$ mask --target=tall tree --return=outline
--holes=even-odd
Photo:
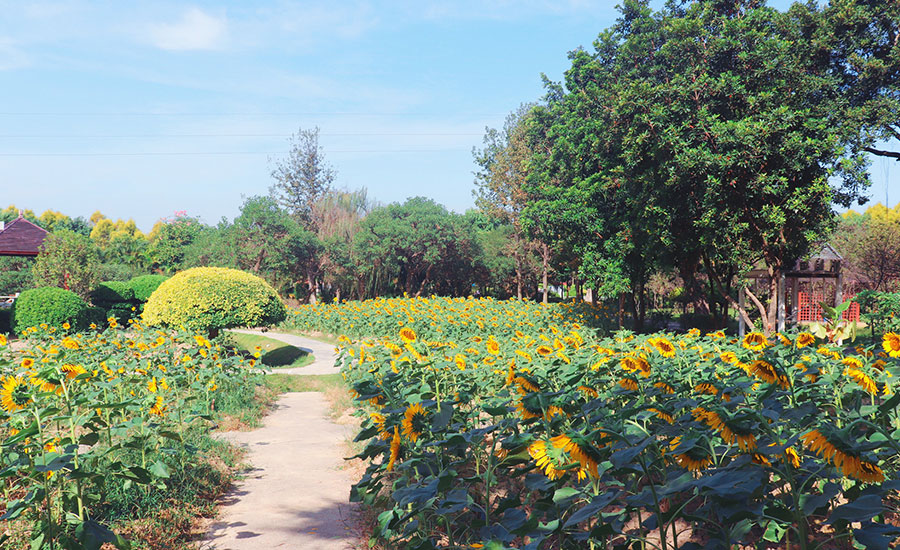
[[[546,257],[549,253],[546,244],[527,237],[523,224],[522,213],[528,202],[526,190],[530,160],[532,156],[531,144],[528,138],[528,125],[532,122],[530,114],[535,105],[523,104],[506,118],[503,129],[486,128],[483,149],[473,149],[473,155],[480,169],[475,174],[476,188],[474,192],[477,206],[490,216],[498,218],[502,223],[511,225],[512,229],[506,253],[513,258],[516,296],[522,300],[524,281],[529,278],[529,269],[533,263],[529,258],[539,251]],[[543,265],[544,301],[547,302],[547,261]]]
[[[360,228],[361,220],[375,207],[375,203],[369,198],[365,187],[354,191],[340,190],[329,190],[313,207],[313,216],[316,221],[317,234],[323,248],[319,256],[318,267],[324,281],[334,292],[339,301],[342,296],[360,289],[357,284],[360,261],[358,251],[353,248],[353,241]]]
[[[809,24],[821,17],[812,5],[797,5],[784,14],[756,0],[699,0],[688,4],[672,3],[655,13],[647,1],[627,0],[616,25],[597,39],[594,53],[575,51],[563,91],[552,90],[551,113],[563,123],[550,127],[551,148],[541,161],[551,169],[540,184],[555,178],[568,191],[597,212],[596,224],[586,227],[603,240],[615,235],[626,245],[625,260],[632,287],[639,296],[650,267],[669,261],[690,272],[699,262],[722,295],[736,305],[725,276],[762,261],[771,279],[768,308],[756,299],[766,331],[774,329],[777,282],[785,267],[831,227],[831,201],[847,205],[867,186],[864,158],[844,146],[853,137],[846,125],[836,124],[830,98],[838,96],[841,88],[828,70],[829,58],[810,36]],[[615,246],[597,255],[615,265],[622,248]]]
[[[278,161],[271,175],[276,181],[270,188],[270,195],[277,200],[280,205],[288,210],[306,229],[315,230],[315,220],[313,216],[313,207],[331,187],[335,177],[335,171],[325,159],[324,152],[319,143],[319,127],[305,130],[301,128],[291,139],[291,148],[286,159]]]

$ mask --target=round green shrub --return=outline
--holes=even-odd
[[[42,287],[23,291],[20,295],[13,306],[13,327],[16,333],[20,334],[27,328],[44,324],[62,329],[62,324],[68,322],[72,328],[85,328],[88,304],[73,292],[56,287]]]
[[[105,327],[109,316],[104,308],[92,306],[86,309],[84,316],[84,325],[89,327],[92,323],[98,327]]]
[[[150,274],[148,275],[143,275],[132,278],[128,283],[132,289],[134,294],[134,299],[140,302],[146,302],[154,291],[169,277],[158,274]]]
[[[116,281],[108,281],[97,284],[90,294],[91,302],[96,306],[109,308],[126,302],[130,308],[135,297],[133,289],[128,282]]]
[[[142,318],[150,326],[184,326],[192,330],[214,332],[221,328],[266,326],[281,322],[286,317],[286,309],[275,290],[261,278],[239,270],[213,267],[198,267],[181,272],[162,283],[145,304]]]

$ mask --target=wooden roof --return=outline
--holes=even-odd
[[[794,264],[785,270],[785,275],[789,277],[802,278],[836,278],[841,270],[841,265],[844,261],[843,257],[828,243],[819,243],[813,247],[820,250],[816,253],[812,253],[806,258],[797,260]],[[744,275],[749,278],[768,278],[768,270],[760,263]]]
[[[4,228],[0,233],[0,256],[37,256],[44,239],[48,232],[42,228],[24,218],[20,215],[17,219],[5,224]]]

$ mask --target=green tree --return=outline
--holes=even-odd
[[[831,202],[847,205],[867,186],[864,157],[845,147],[852,137],[847,127],[835,123],[829,100],[840,91],[818,44],[808,37],[808,25],[819,17],[813,6],[796,5],[786,14],[749,0],[700,0],[685,6],[673,2],[655,13],[645,1],[625,1],[618,24],[598,37],[594,52],[573,51],[564,89],[551,89],[550,114],[555,122],[548,133],[553,148],[540,161],[550,168],[539,185],[554,180],[597,214],[586,228],[595,232],[594,240],[618,239],[614,247],[594,245],[597,257],[612,266],[623,265],[639,303],[647,277],[654,269],[672,263],[689,276],[701,265],[721,296],[738,306],[728,289],[727,277],[760,261],[771,276],[767,308],[753,295],[767,331],[775,327],[777,280],[788,264],[831,228]],[[581,226],[582,243],[591,241]]]
[[[475,204],[487,214],[512,227],[504,253],[512,257],[514,268],[512,274],[515,281],[516,295],[520,300],[523,296],[523,287],[527,279],[533,279],[534,257],[539,251],[546,261],[549,252],[547,245],[526,235],[522,217],[522,213],[528,202],[526,187],[532,154],[531,143],[528,138],[528,125],[533,122],[530,115],[534,105],[524,104],[507,117],[502,129],[486,128],[483,149],[474,149],[473,154],[480,170],[476,172]],[[542,263],[544,287],[544,302],[547,302],[547,273],[548,261]],[[496,244],[496,235],[492,243]]]
[[[99,279],[99,253],[95,244],[86,236],[65,229],[49,233],[45,238],[32,270],[35,287],[52,286],[70,290],[85,300]]]
[[[279,205],[285,208],[307,229],[314,229],[313,207],[331,187],[335,176],[335,171],[325,159],[323,150],[319,144],[319,127],[308,130],[300,129],[291,139],[291,148],[286,159],[277,162],[271,174],[276,183],[270,188],[270,195],[277,200]]]
[[[167,273],[172,273],[184,268],[185,255],[188,248],[208,227],[201,223],[199,219],[182,213],[177,213],[173,218],[161,220],[154,225],[149,237],[149,244],[146,250],[146,256],[150,268]]]
[[[357,284],[360,264],[359,256],[353,246],[354,237],[359,232],[361,220],[374,208],[375,204],[368,196],[365,187],[354,191],[346,191],[330,190],[313,206],[313,215],[316,221],[317,235],[322,244],[316,267],[324,282],[333,292],[339,301],[343,295],[361,291]],[[307,280],[312,281],[316,276],[310,272]],[[312,297],[315,290],[314,285],[309,287]]]
[[[283,289],[292,288],[297,281],[301,279],[306,270],[306,265],[314,261],[319,245],[315,235],[304,229],[270,197],[249,197],[242,206],[240,215],[235,219],[230,231],[238,268],[248,271],[262,277],[275,287]]]
[[[458,295],[471,287],[473,258],[477,257],[474,235],[466,231],[459,215],[448,212],[446,208],[427,198],[413,197],[402,204],[394,203],[374,210],[362,220],[360,231],[355,236],[354,245],[364,267],[359,272],[366,277],[360,283],[366,290],[367,296],[405,292],[410,295],[420,296],[430,289],[441,290]]]

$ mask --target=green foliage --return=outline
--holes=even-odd
[[[24,291],[15,302],[13,309],[13,327],[16,333],[21,334],[28,328],[40,326],[44,324],[61,329],[64,323],[69,323],[71,327],[84,328],[86,324],[87,303],[73,292],[56,287],[43,287]]]
[[[145,305],[142,317],[150,326],[184,326],[194,330],[215,332],[222,328],[266,326],[280,322],[285,317],[286,309],[273,288],[261,278],[242,271],[226,268],[202,267],[184,271],[163,282],[151,296]]]
[[[105,305],[123,302],[132,302],[135,298],[135,293],[130,283],[118,281],[100,282],[90,293],[91,302],[95,305]]]
[[[299,273],[304,272],[308,264],[314,262],[320,245],[314,234],[302,227],[270,197],[249,197],[242,206],[240,214],[229,229],[230,241],[236,256],[237,267],[262,277],[278,289],[286,289]]]
[[[862,314],[872,327],[871,331],[873,338],[879,337],[887,332],[900,332],[900,293],[871,291],[866,290],[855,295],[854,301],[860,304]]]
[[[98,280],[99,268],[99,254],[95,245],[87,236],[68,230],[58,230],[47,235],[32,269],[35,286],[54,286],[72,291],[85,299]]]
[[[35,259],[31,257],[13,256],[2,256],[0,259],[0,295],[12,295],[22,291],[33,286],[33,275],[32,271]]]
[[[402,204],[396,203],[376,209],[364,218],[354,240],[354,248],[363,267],[362,271],[369,274],[369,280],[364,282],[368,296],[405,292],[411,295],[421,295],[426,292],[460,296],[469,292],[480,251],[471,228],[463,223],[462,216],[447,211],[445,207],[423,197],[413,197]]]
[[[575,50],[563,85],[549,85],[547,106],[535,110],[533,176],[526,190],[536,197],[525,214],[549,234],[564,239],[587,265],[581,271],[592,278],[613,282],[622,274],[639,299],[649,274],[662,267],[677,267],[692,294],[699,290],[693,281],[701,266],[719,296],[730,298],[726,291],[735,273],[760,260],[776,275],[828,230],[833,222],[832,201],[848,206],[868,184],[863,155],[845,145],[858,134],[839,122],[832,98],[840,96],[840,85],[830,76],[830,59],[807,34],[824,22],[812,5],[797,5],[785,14],[762,5],[737,1],[667,4],[657,12],[646,2],[624,2],[620,21],[599,36],[593,51]],[[770,305],[766,329],[774,319],[775,309]]]
[[[199,218],[192,217],[185,215],[176,215],[174,218],[160,221],[155,226],[150,235],[150,242],[146,250],[146,255],[150,268],[168,273],[172,273],[182,268],[188,247],[199,238],[203,232],[210,229],[200,222]]]
[[[132,290],[135,300],[142,303],[147,301],[152,293],[169,277],[158,274],[149,274],[147,275],[142,275],[132,278],[128,283]]]

